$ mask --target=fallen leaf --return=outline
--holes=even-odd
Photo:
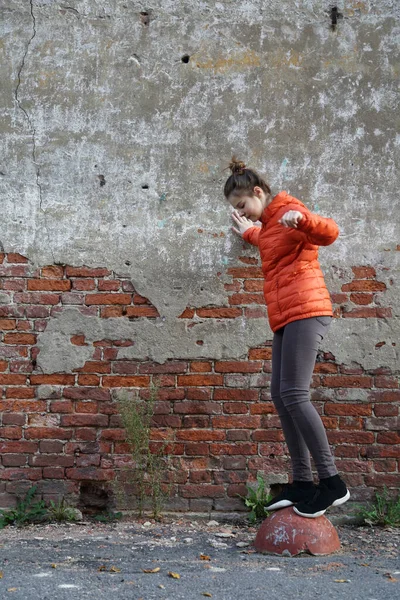
[[[367,563],[361,563],[360,566],[367,567],[370,565]]]
[[[153,569],[143,569],[141,570],[145,573],[156,573],[160,571],[160,567],[157,567]]]
[[[176,579],[180,579],[180,575],[178,573],[172,572],[168,572],[168,575],[173,578]]]
[[[385,573],[384,575],[389,581],[394,582],[399,581],[390,574],[392,573]]]
[[[3,578],[3,572],[0,572],[0,579]]]
[[[158,587],[162,589],[165,589],[165,586],[163,584],[159,584],[159,586]]]
[[[202,595],[208,597],[212,597],[212,594],[207,592],[203,592]]]
[[[55,569],[57,566],[57,564],[56,563],[52,563],[51,566],[51,568]]]
[[[105,565],[101,565],[98,569],[98,571],[102,572],[106,571],[106,567]]]
[[[115,573],[120,573],[121,571],[122,570],[114,566],[113,566],[110,568],[110,572]]]
[[[334,582],[341,583],[350,583],[350,580],[346,579],[335,579]]]
[[[200,559],[206,561],[210,561],[211,559],[209,555],[201,554],[200,555]]]
[[[11,588],[8,588],[7,591],[9,592],[13,592],[17,591],[17,588],[15,587]]]

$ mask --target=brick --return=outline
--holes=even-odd
[[[228,456],[233,455],[252,455],[257,454],[258,450],[257,444],[255,444],[248,442],[242,442],[244,443],[230,444],[223,444],[225,443],[217,444],[209,444],[210,453],[217,456],[220,455]]]
[[[26,415],[24,414],[12,413],[3,413],[2,418],[3,425],[19,425],[21,426],[25,424],[26,420]]]
[[[101,291],[118,291],[120,287],[121,283],[120,281],[116,280],[99,280],[98,285],[98,290]]]
[[[111,275],[110,271],[104,268],[92,268],[84,266],[80,267],[76,267],[66,266],[66,276],[69,277],[106,277]]]
[[[107,362],[99,361],[86,361],[83,367],[78,371],[85,373],[92,373],[107,374],[111,372],[111,364]]]
[[[374,298],[372,293],[353,293],[351,294],[350,295],[350,300],[354,303],[358,305],[367,305],[372,303]]]
[[[80,413],[78,414],[68,414],[61,416],[60,423],[61,427],[74,427],[81,426],[86,427],[90,426],[97,427],[106,427],[108,424],[108,416],[106,415],[86,413]]]
[[[95,289],[96,287],[96,283],[94,279],[83,279],[77,278],[79,279],[74,279],[71,281],[73,290],[82,291],[91,291]]]
[[[211,475],[210,471],[191,471],[189,475],[189,481],[192,483],[211,483]]]
[[[36,442],[22,441],[15,441],[1,442],[0,440],[0,453],[25,454],[23,453],[29,454],[37,452],[38,448],[38,444]]]
[[[397,491],[400,486],[400,473],[390,474],[378,473],[366,475],[365,480],[365,485],[373,487],[381,487],[386,486],[390,488],[394,487]]]
[[[187,367],[187,363],[179,361],[168,361],[162,364],[154,363],[143,363],[139,364],[139,373],[144,374],[160,374],[175,373],[173,374],[185,373]]]
[[[37,336],[33,334],[15,333],[9,333],[4,336],[4,343],[8,344],[25,345],[32,345],[36,344],[36,340]]]
[[[180,494],[183,498],[198,498],[209,497],[213,498],[225,496],[225,490],[223,485],[212,485],[202,484],[196,485],[192,484],[181,487]]]
[[[9,253],[5,256],[7,257],[7,262],[10,263],[28,263],[28,258],[27,258],[22,255],[18,253]]]
[[[216,402],[204,402],[189,401],[185,402],[175,402],[174,407],[174,412],[180,414],[188,414],[207,415],[220,414],[222,411],[221,405]]]
[[[211,362],[201,361],[192,361],[190,364],[190,370],[191,372],[202,373],[208,373],[212,372],[212,366]]]
[[[27,281],[27,291],[69,291],[71,287],[71,282],[66,279],[58,279],[60,280],[52,279],[31,279]]]
[[[0,385],[25,385],[27,380],[27,376],[22,374],[0,374]]]
[[[69,374],[48,374],[46,375],[30,375],[30,381],[31,385],[40,385],[44,384],[49,385],[73,385],[75,381],[75,375]]]
[[[178,318],[184,318],[191,319],[193,318],[195,313],[194,309],[188,308],[186,308],[181,314]]]
[[[352,270],[356,279],[363,279],[374,278],[376,275],[376,269],[370,266],[353,266]]]
[[[272,402],[265,402],[258,404],[254,404],[250,406],[250,414],[272,414],[276,412],[276,410]]]
[[[396,403],[400,402],[400,390],[394,389],[390,391],[377,391],[375,390],[370,393],[367,399],[372,402],[376,402],[380,403],[381,402],[388,403],[392,402]]]
[[[102,377],[102,383],[103,387],[107,388],[114,387],[148,387],[150,383],[150,378],[147,376],[106,376],[108,375]]]
[[[400,417],[387,417],[385,418],[381,417],[377,418],[371,417],[373,418],[366,419],[365,426],[365,430],[380,431],[395,432],[400,430]]]
[[[85,300],[85,305],[130,305],[132,297],[131,294],[121,293],[100,293],[98,294],[87,294]]]
[[[272,357],[272,349],[271,347],[268,347],[264,348],[255,348],[250,350],[249,353],[249,359],[252,360],[270,360]]]
[[[82,374],[78,375],[78,385],[83,386],[100,386],[100,377],[97,375],[89,375],[85,374],[81,375]]]
[[[258,401],[258,390],[252,389],[244,389],[236,388],[232,389],[226,388],[214,389],[214,400],[222,400],[253,401]]]
[[[197,308],[196,311],[197,316],[201,318],[234,318],[242,316],[242,310],[238,308]]]
[[[349,443],[352,444],[374,444],[374,434],[371,432],[360,432],[352,431],[350,432],[332,431],[331,430],[327,432],[328,438],[330,443],[335,444]]]
[[[249,410],[248,406],[244,403],[240,402],[227,402],[223,404],[223,412],[226,414],[248,414]]]
[[[45,306],[41,306],[29,305],[25,307],[25,316],[29,319],[34,319],[38,318],[41,319],[48,318],[50,315],[50,309]]]
[[[223,386],[223,375],[178,375],[178,385],[183,387],[188,386]]]
[[[152,306],[129,306],[126,310],[126,316],[129,318],[152,317],[151,318],[159,317],[160,316],[156,308]]]
[[[372,409],[371,405],[355,404],[335,404],[325,403],[325,414],[330,415],[360,416],[368,416],[372,415]]]
[[[7,426],[3,427],[0,427],[0,438],[9,439],[21,439],[22,437],[22,428],[17,426]]]
[[[227,269],[227,274],[232,276],[234,278],[239,279],[243,279],[264,278],[263,273],[261,267],[249,267],[245,268],[241,267],[235,267]]]
[[[66,477],[70,479],[86,481],[90,480],[99,481],[110,481],[114,479],[114,470],[108,469],[100,469],[96,467],[88,467],[84,468],[66,468]]]
[[[46,410],[46,401],[36,401],[26,400],[12,399],[10,400],[0,400],[0,411],[31,412],[42,412]]]
[[[391,432],[387,431],[388,432],[382,432],[377,434],[377,443],[380,444],[391,444],[396,445],[400,444],[400,435],[398,431]]]
[[[338,366],[332,363],[319,362],[315,364],[314,372],[319,373],[338,373]]]
[[[229,430],[226,435],[226,439],[229,441],[249,441],[251,436],[249,430]]]
[[[215,364],[215,371],[225,373],[257,373],[261,372],[262,367],[262,363],[259,361],[217,361]]]
[[[25,439],[57,439],[61,440],[70,439],[73,433],[71,430],[66,430],[59,427],[29,427],[25,429]]]
[[[244,281],[244,285],[243,287],[244,291],[249,292],[262,292],[264,287],[264,281],[260,279],[258,280],[248,280]]]
[[[381,376],[375,376],[374,379],[374,384],[376,388],[381,388],[398,389],[399,387],[399,378],[397,377]]]
[[[212,418],[212,424],[214,428],[230,429],[245,428],[255,429],[260,427],[260,416],[242,415],[239,416],[235,415],[231,415],[229,416],[216,416]]]
[[[49,266],[42,267],[40,271],[41,271],[41,277],[45,278],[54,279],[62,279],[64,274],[64,270],[63,266],[57,265],[47,265]]]
[[[229,284],[227,283],[224,284],[224,289],[229,292],[237,292],[241,290],[242,288],[241,282],[239,281],[234,281],[234,282]]]
[[[372,377],[365,376],[341,375],[326,376],[322,378],[322,385],[326,387],[331,387],[333,388],[338,387],[349,388],[353,387],[362,388],[372,388]]]
[[[363,292],[382,291],[386,289],[385,283],[372,280],[354,280],[350,283],[344,284],[341,288],[343,292]]]
[[[14,319],[0,319],[0,330],[12,330],[16,328],[16,320]]]
[[[75,412],[77,413],[92,414],[97,414],[98,412],[98,406],[97,402],[94,402],[90,400],[85,400],[87,401],[82,401],[76,402],[75,408]]]
[[[347,295],[343,293],[333,293],[329,296],[331,296],[331,300],[333,304],[341,304],[345,303],[348,299]]]
[[[399,412],[399,408],[397,405],[385,404],[378,404],[374,405],[374,413],[376,417],[385,416],[398,416]]]
[[[187,388],[185,392],[185,398],[188,400],[211,400],[212,396],[212,388]],[[214,390],[214,394],[215,392],[217,390]]]
[[[54,294],[38,292],[23,292],[19,293],[14,293],[14,302],[22,304],[35,304],[53,305],[53,306],[58,304],[60,300],[60,294]]]
[[[26,456],[22,454],[5,454],[2,458],[2,463],[4,467],[10,467],[25,466],[27,463],[27,456]]]
[[[198,416],[184,416],[183,419],[183,427],[188,428],[206,428],[210,427],[210,416],[206,415],[200,416],[196,415]]]
[[[191,430],[182,430],[176,432],[176,439],[182,441],[197,441],[195,442],[204,441],[224,441],[226,436],[224,431],[216,431],[204,429],[193,429]]]
[[[27,387],[23,388],[15,387],[11,387],[6,389],[6,398],[27,399],[36,397],[35,396],[35,390],[32,388]]]
[[[264,304],[265,300],[263,294],[251,293],[237,293],[231,295],[228,300],[230,305],[238,305],[259,304]]]
[[[26,290],[26,279],[14,279],[8,280],[4,279],[2,286],[3,290],[17,291],[21,292]]]

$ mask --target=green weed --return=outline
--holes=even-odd
[[[249,522],[253,524],[260,519],[265,519],[268,513],[265,510],[265,504],[269,502],[273,497],[267,490],[267,485],[262,475],[258,473],[257,478],[257,486],[255,487],[249,484],[246,484],[248,492],[247,496],[238,496],[244,500],[246,506],[250,508],[250,512],[248,516]]]
[[[389,497],[387,488],[384,486],[382,495],[375,491],[375,502],[371,505],[367,507],[360,507],[358,514],[367,524],[372,525],[400,527],[400,495],[395,498]]]

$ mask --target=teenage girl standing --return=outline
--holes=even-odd
[[[319,345],[327,331],[333,315],[331,301],[318,260],[318,247],[334,243],[339,233],[336,223],[331,219],[311,213],[302,202],[283,191],[272,197],[270,187],[257,173],[233,157],[229,166],[232,172],[224,187],[224,194],[234,209],[232,216],[235,226],[231,228],[246,241],[259,247],[264,277],[264,292],[270,325],[273,332],[271,396],[279,416],[291,459],[293,482],[284,486],[283,491],[265,506],[270,511],[293,505],[296,513],[302,516],[314,518],[323,515],[328,507],[341,505],[351,497],[336,468],[322,420],[310,400],[310,385]],[[314,486],[310,457],[310,453],[318,473],[319,484]],[[257,221],[261,221],[261,227],[253,225]]]

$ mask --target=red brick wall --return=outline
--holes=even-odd
[[[93,343],[93,357],[80,369],[67,373],[43,374],[37,367],[37,339],[51,318],[67,307],[73,306],[87,315],[103,318],[140,319],[158,317],[157,309],[135,291],[129,279],[116,277],[108,269],[53,265],[41,268],[32,274],[27,258],[15,253],[0,256],[1,289],[0,322],[1,339],[0,358],[0,506],[8,506],[35,481],[44,499],[66,495],[73,499],[78,497],[81,482],[107,482],[114,478],[115,472],[126,460],[127,447],[119,415],[111,394],[114,388],[131,388],[146,398],[151,382],[160,387],[154,420],[153,445],[158,445],[167,428],[172,439],[169,449],[174,469],[169,475],[175,495],[169,506],[183,510],[227,510],[244,508],[237,495],[246,493],[245,482],[254,480],[258,469],[267,473],[287,474],[289,465],[280,425],[269,395],[271,364],[270,342],[249,350],[246,360],[172,360],[159,364],[147,361],[119,359],[119,348],[133,344],[130,340],[98,340]],[[353,491],[353,498],[363,499],[371,496],[374,489],[383,485],[398,489],[400,485],[399,384],[398,373],[382,367],[366,372],[358,364],[350,367],[338,363],[330,352],[319,355],[314,375],[312,397],[326,427],[338,468]],[[188,307],[179,318],[188,320],[209,319],[260,318],[266,315],[262,290],[262,274],[256,258],[242,257],[239,264],[226,272],[233,279],[226,285],[229,307]],[[340,289],[331,291],[337,318],[391,318],[391,308],[385,305],[386,284],[378,280],[372,266],[354,266],[352,281],[343,281]],[[73,335],[70,343],[78,345],[88,344],[83,335]],[[40,386],[52,385],[51,393],[42,397]]]

